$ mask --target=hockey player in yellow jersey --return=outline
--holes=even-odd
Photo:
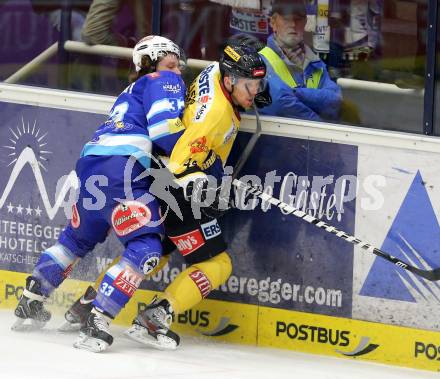
[[[259,89],[260,81],[255,79],[245,80],[237,77],[233,80],[226,76],[226,85],[222,83],[219,63],[213,63],[204,70],[189,88],[185,104],[186,108],[183,119],[186,130],[173,149],[170,161],[171,170],[178,178],[183,177],[187,180],[194,178],[194,173],[202,176],[207,173],[221,178],[223,171],[223,166],[229,154],[237,134],[240,123],[240,115],[237,107],[248,108],[252,105],[253,98]],[[231,54],[235,54],[235,50],[229,46],[224,49]],[[234,92],[230,93],[226,88],[234,88]],[[261,69],[263,76],[265,71]]]
[[[170,328],[173,314],[178,314],[193,307],[227,280],[232,270],[231,260],[226,250],[226,244],[216,217],[220,193],[220,182],[225,164],[240,126],[240,117],[239,110],[251,107],[255,97],[262,89],[266,68],[264,62],[255,49],[244,45],[226,45],[219,63],[214,63],[201,72],[190,87],[187,93],[183,122],[186,129],[174,147],[169,160],[169,168],[176,178],[179,188],[170,190],[176,199],[183,216],[183,221],[170,211],[165,221],[165,230],[167,235],[173,242],[189,267],[177,276],[160,297],[153,299],[152,303],[136,317],[126,334],[139,342],[161,348],[177,348],[178,340],[174,343],[165,337]],[[214,200],[198,207],[208,192],[214,193]],[[219,179],[214,187],[208,177]],[[198,215],[196,209],[201,211]]]

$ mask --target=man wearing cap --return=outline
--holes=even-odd
[[[261,109],[262,114],[319,121],[328,120],[337,120],[339,116],[342,97],[340,89],[336,83],[331,80],[325,65],[313,51],[304,42],[304,32],[307,20],[306,7],[303,0],[274,0],[270,22],[274,33],[267,38],[267,46],[259,52],[263,57],[267,66],[267,79],[270,85],[270,94],[273,102],[268,106]]]

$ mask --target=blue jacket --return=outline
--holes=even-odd
[[[272,104],[259,110],[261,114],[292,118],[297,118],[317,121],[326,120],[337,120],[339,117],[340,108],[342,97],[340,87],[330,78],[325,65],[319,58],[310,48],[306,46],[306,55],[305,68],[303,73],[291,70],[292,65],[285,56],[274,40],[273,34],[267,39],[267,46],[273,50],[284,62],[287,66],[291,75],[294,71],[293,78],[297,86],[293,88],[283,81],[265,56],[263,58],[267,66],[267,77],[270,87],[270,94],[272,98]],[[314,73],[318,74],[319,80],[315,88],[307,88],[307,83],[312,77]]]

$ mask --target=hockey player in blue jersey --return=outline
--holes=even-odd
[[[184,106],[185,86],[180,74],[181,49],[169,39],[158,36],[148,36],[139,41],[132,52],[137,74],[136,80],[119,95],[106,122],[100,126],[93,137],[84,147],[76,166],[76,170],[80,183],[79,197],[72,211],[72,220],[61,234],[56,244],[42,252],[31,275],[26,280],[26,287],[14,312],[18,319],[12,328],[16,330],[23,329],[25,320],[30,319],[34,327],[42,327],[51,319],[51,314],[44,306],[44,302],[69,274],[75,262],[93,249],[97,243],[103,242],[112,229],[124,246],[120,261],[108,269],[104,276],[93,304],[93,308],[74,346],[96,352],[104,350],[114,341],[109,332],[109,324],[131,298],[144,276],[149,274],[158,264],[162,254],[161,239],[164,233],[158,202],[148,191],[150,184],[148,176],[141,175],[150,165],[152,150],[168,156],[184,128],[180,119]],[[127,166],[130,174],[127,182]],[[127,183],[130,189],[127,195]],[[145,178],[136,181],[141,176]]]

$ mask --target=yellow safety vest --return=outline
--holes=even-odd
[[[295,88],[298,86],[294,78],[290,72],[285,62],[281,59],[279,55],[274,52],[270,47],[266,47],[260,51],[260,54],[264,56],[268,61],[279,78],[286,84],[291,88]],[[323,73],[323,68],[320,69],[313,72],[311,77],[307,79],[306,84],[306,88],[319,88],[319,84]]]

